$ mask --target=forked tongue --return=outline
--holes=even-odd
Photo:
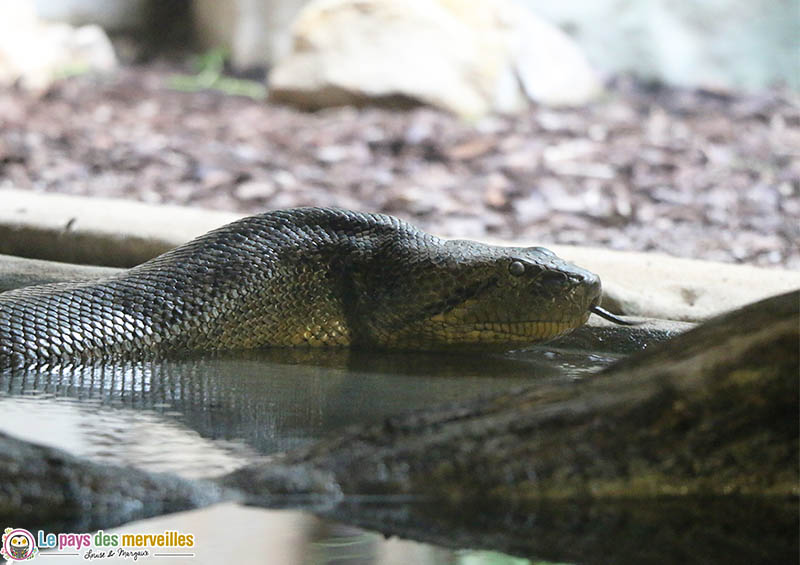
[[[597,305],[592,305],[589,310],[593,313],[607,320],[620,325],[631,326],[639,325],[639,323],[624,320]]]

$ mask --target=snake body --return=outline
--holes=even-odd
[[[37,363],[150,356],[176,351],[238,349],[277,346],[344,346],[431,350],[459,347],[512,348],[563,334],[584,323],[599,297],[600,283],[596,275],[565,262],[544,248],[501,247],[460,240],[442,240],[392,216],[321,208],[301,208],[269,212],[236,221],[120,274],[96,281],[39,285],[0,293],[0,367]]]

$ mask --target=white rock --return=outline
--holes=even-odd
[[[637,1],[601,0],[582,1],[519,0],[534,12],[559,25],[570,28],[571,34],[590,56],[592,62],[605,71],[630,73],[688,87],[763,89],[775,83],[784,83],[794,89],[800,88],[800,73],[798,69],[798,21],[800,6],[796,0],[707,0],[696,2],[677,2],[673,0],[641,0]]]
[[[147,0],[35,0],[36,11],[39,17],[48,21],[67,23],[74,26],[80,26],[94,24],[101,26],[104,30],[115,31],[128,31],[140,28],[145,21],[146,6]]]
[[[196,35],[201,45],[209,48],[222,46],[230,50],[232,63],[235,68],[246,69],[262,66],[271,66],[289,51],[290,36],[289,28],[292,21],[306,0],[193,0],[192,4]]]
[[[91,25],[75,28],[66,24],[47,24],[38,20],[32,4],[29,0],[0,0],[0,84],[8,84],[20,81],[23,86],[35,89],[46,88],[58,75],[79,71],[110,71],[116,67],[117,61],[111,42],[100,27]]]
[[[344,104],[411,100],[439,107],[470,118],[493,112],[515,112],[524,108],[529,100],[551,104],[577,104],[585,102],[599,91],[598,80],[579,50],[565,35],[510,0],[313,0],[299,14],[293,25],[291,52],[273,70],[270,76],[270,97],[308,109]]]
[[[559,29],[550,23],[538,17],[520,5],[510,3],[505,7],[512,50],[512,65],[527,97],[531,100],[551,106],[582,105],[600,93],[601,89],[599,80],[578,45]]]

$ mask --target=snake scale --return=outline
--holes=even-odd
[[[96,281],[46,284],[0,293],[0,367],[117,358],[136,358],[193,350],[205,351],[280,346],[343,346],[415,350],[459,348],[511,349],[560,335],[584,323],[599,301],[601,283],[596,275],[566,262],[544,248],[503,247],[462,240],[442,240],[392,216],[323,208],[300,208],[268,212],[236,221],[120,274]]]

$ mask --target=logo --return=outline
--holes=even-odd
[[[19,528],[13,528],[7,527],[2,536],[2,547],[0,550],[0,555],[10,562],[18,562],[33,559],[39,551],[36,544],[34,536],[27,530]]]
[[[46,551],[45,556],[67,551],[61,555],[80,555],[87,561],[111,559],[110,558],[136,561],[140,558],[170,556],[194,557],[195,538],[194,534],[173,530],[167,530],[160,533],[105,533],[102,529],[92,533],[57,533],[38,530],[36,537],[27,529],[7,527],[3,533],[0,548],[0,562],[4,557],[10,564],[30,560],[40,555],[40,551]]]

